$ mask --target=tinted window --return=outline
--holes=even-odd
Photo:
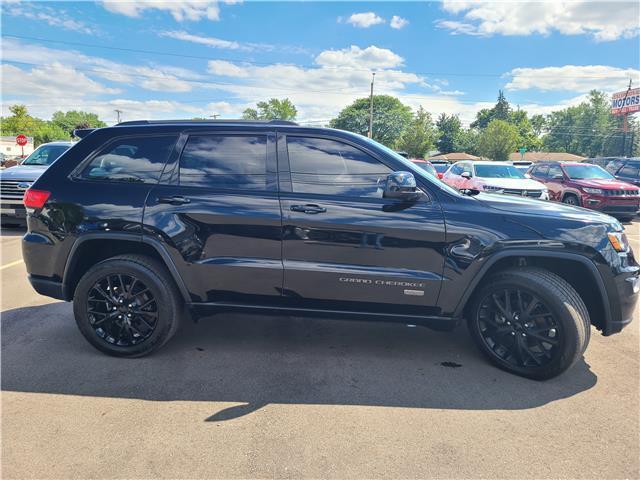
[[[326,139],[289,136],[287,140],[293,192],[362,197],[382,197],[382,190],[378,188],[378,181],[385,178],[392,170],[361,150],[343,143]]]
[[[461,165],[457,164],[451,167],[450,171],[452,174],[459,175],[463,172],[463,169]]]
[[[615,174],[620,168],[624,163],[623,161],[619,160],[614,160],[609,162],[608,162],[605,168],[609,173]]]
[[[640,163],[634,164],[628,162],[618,173],[618,175],[623,177],[630,178],[640,178]]]
[[[70,146],[64,145],[44,145],[39,147],[23,161],[22,165],[50,165],[67,150],[71,147]]]
[[[547,177],[549,167],[545,165],[541,165],[543,166],[539,166],[535,167],[532,171],[533,176],[543,177]]]
[[[85,169],[82,175],[84,178],[114,181],[135,182],[150,182],[157,181],[165,163],[169,156],[177,140],[177,136],[147,136],[143,137],[130,137],[119,139],[108,144],[101,150]]]
[[[267,141],[266,136],[219,135],[195,135],[190,136],[184,149],[180,161],[180,184],[188,186],[207,187],[227,189],[235,189],[266,190]]]
[[[448,164],[434,164],[434,166],[435,170],[439,173],[443,173],[446,172],[450,165]]]

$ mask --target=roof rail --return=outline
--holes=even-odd
[[[292,125],[296,126],[299,125],[295,122],[284,120],[256,120],[234,119],[177,119],[175,120],[138,120],[121,122],[115,125],[118,126],[148,125],[179,124],[189,124],[193,123],[208,124],[239,124],[254,125],[258,124],[281,125]]]

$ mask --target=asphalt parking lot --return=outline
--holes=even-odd
[[[403,326],[288,317],[271,318],[234,314],[219,315],[195,325],[185,325],[172,342],[154,356],[136,360],[110,358],[95,351],[77,331],[69,304],[38,296],[28,284],[20,250],[21,230],[4,230],[1,237],[2,315],[2,478],[296,478],[303,477],[368,478],[481,478],[640,478],[640,351],[639,320],[621,334],[604,339],[595,330],[583,361],[561,377],[542,383],[519,378],[491,367],[474,348],[464,328],[450,334]],[[640,253],[640,221],[625,225],[634,250]]]

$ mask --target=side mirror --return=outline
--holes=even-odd
[[[467,171],[465,171],[461,173],[461,177],[466,179],[470,179],[472,177],[470,172]]]
[[[404,201],[414,201],[418,199],[421,194],[417,188],[415,177],[412,173],[404,171],[397,171],[388,175],[386,178],[383,191],[383,198],[392,198]]]

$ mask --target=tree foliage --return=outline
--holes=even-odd
[[[53,114],[51,122],[54,125],[67,132],[71,136],[76,128],[96,128],[105,127],[106,123],[100,120],[96,114],[87,112],[73,110],[68,112],[57,111]]]
[[[447,115],[443,112],[437,119],[436,124],[439,134],[437,142],[437,149],[443,154],[460,151],[460,145],[463,134],[464,134],[461,123],[457,115]]]
[[[512,124],[506,121],[497,119],[491,121],[487,127],[481,132],[478,141],[478,151],[484,156],[492,160],[501,161],[508,161],[510,153],[514,152],[518,145],[519,135],[517,128]]]
[[[430,114],[421,106],[413,116],[411,123],[400,136],[397,145],[397,149],[407,152],[410,158],[424,158],[429,151],[433,149],[437,136],[437,132],[435,128]]]
[[[243,119],[252,120],[286,120],[290,121],[295,120],[297,114],[297,110],[293,103],[287,98],[282,100],[274,98],[272,98],[267,101],[259,102],[257,104],[257,109],[248,108],[244,110],[242,117]]]
[[[387,95],[374,95],[373,100],[374,110],[372,135],[373,139],[389,147],[394,147],[405,130],[411,123],[413,119],[411,108],[401,102],[398,98]],[[341,111],[338,116],[330,122],[330,127],[346,130],[366,136],[368,134],[369,126],[370,98],[359,98]]]

